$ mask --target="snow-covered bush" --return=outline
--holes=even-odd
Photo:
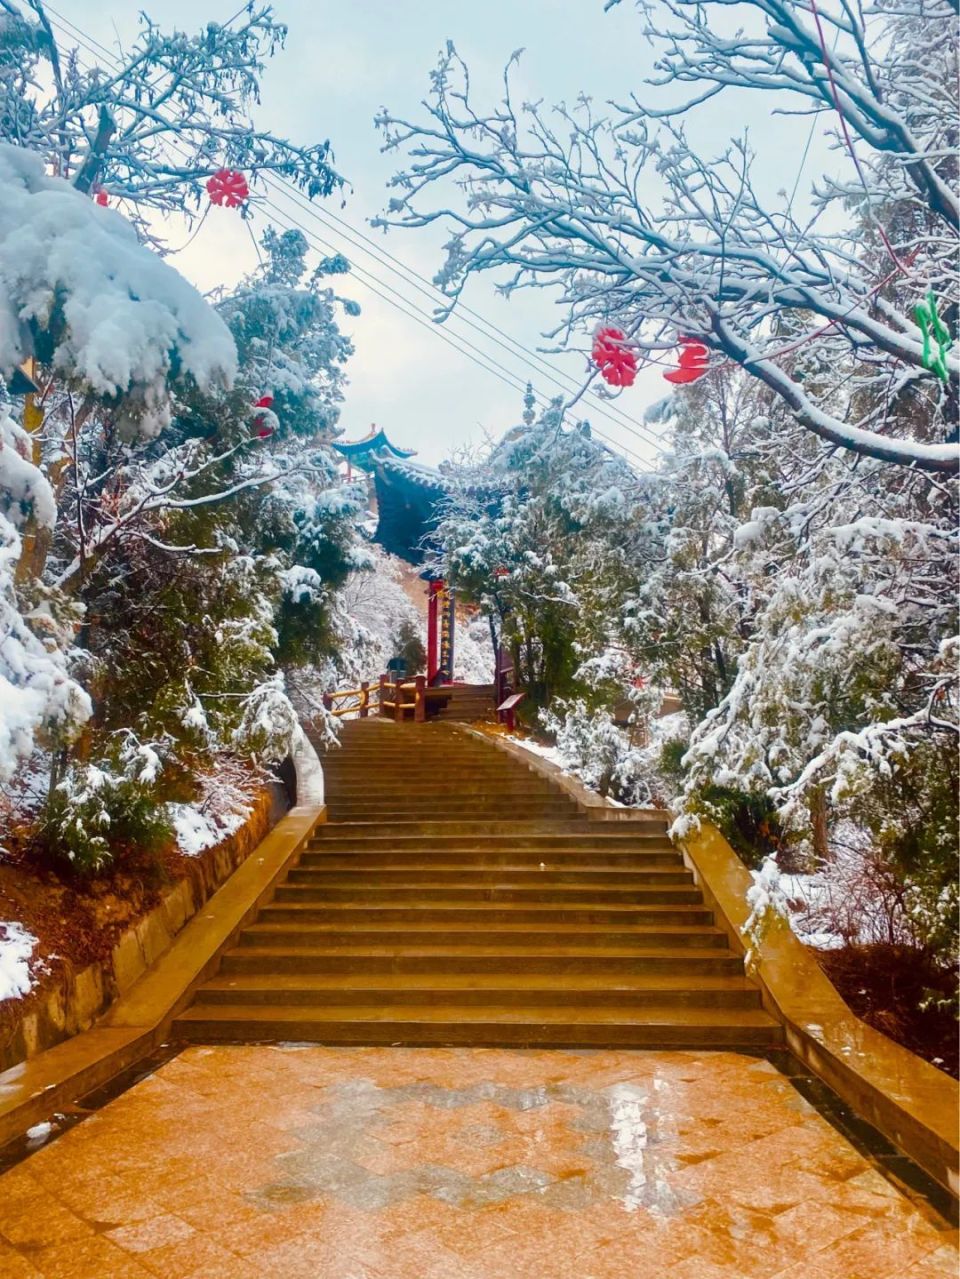
[[[786,897],[781,885],[781,874],[775,857],[769,856],[763,860],[759,869],[752,872],[752,883],[747,892],[747,902],[752,911],[740,929],[748,944],[745,962],[749,971],[756,963],[759,949],[765,937],[771,929],[784,926],[788,914]]]
[[[106,863],[128,852],[150,853],[158,850],[172,838],[172,825],[164,808],[156,802],[156,787],[163,765],[161,755],[152,743],[141,743],[131,732],[114,736],[112,754],[95,762],[69,761],[61,778],[52,789],[40,821],[40,839],[50,855],[81,873],[93,873],[103,868]]]
[[[170,421],[170,394],[176,380],[188,377],[207,390],[230,383],[237,369],[236,351],[227,327],[193,287],[180,274],[139,242],[134,228],[116,212],[103,209],[62,179],[46,175],[42,158],[20,147],[0,145],[0,370],[6,379],[25,358],[37,354],[54,374],[118,405],[123,396],[121,428],[131,435],[154,436]]]
[[[592,789],[623,804],[641,806],[652,802],[645,755],[630,740],[629,734],[615,724],[610,713],[590,709],[584,701],[557,699],[551,708],[541,713],[542,727],[553,737],[563,765]]]
[[[0,921],[0,1001],[26,996],[33,984],[30,963],[38,939],[17,921]]]
[[[299,718],[286,693],[282,674],[278,673],[253,689],[242,701],[242,717],[233,737],[232,745],[238,750],[265,764],[278,763],[291,753],[296,743],[299,731]]]
[[[170,802],[165,807],[180,852],[187,856],[196,856],[231,835],[246,821],[252,810],[256,785],[262,780],[262,776],[234,756],[221,755],[216,758],[214,769],[204,773],[197,779],[190,803]]]

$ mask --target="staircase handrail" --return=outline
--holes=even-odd
[[[379,693],[380,689],[376,686],[372,689],[369,681],[361,681],[359,688],[338,690],[323,694],[323,704],[327,711],[335,717],[342,717],[348,715],[355,714],[360,718],[368,718],[371,701],[371,693]],[[355,700],[346,705],[336,706],[335,702],[351,698]]]

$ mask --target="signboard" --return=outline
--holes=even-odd
[[[444,587],[440,594],[439,606],[440,622],[440,640],[437,682],[450,684],[453,680],[454,660],[455,613],[455,593],[452,588]]]

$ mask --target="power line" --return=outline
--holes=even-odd
[[[470,343],[459,334],[454,335],[440,331],[428,320],[414,310],[408,310],[398,301],[369,280],[365,271],[353,264],[351,270],[350,277],[425,329],[437,335],[456,351],[518,392],[524,392],[526,384],[514,374],[486,362],[484,353]],[[270,206],[283,229],[298,228],[308,239],[325,250],[336,247],[323,240],[284,210],[279,210],[272,202]],[[594,428],[596,434],[642,464],[644,469],[648,469],[646,460],[632,450]],[[550,401],[542,396],[535,396],[543,407],[549,407]]]
[[[318,223],[379,263],[432,302],[450,299],[417,272],[385,250],[365,247],[360,241],[374,245],[372,240],[343,219],[325,209],[318,209],[305,200],[288,180],[265,176],[264,182],[276,191],[280,186],[284,195]],[[565,393],[581,392],[582,387],[572,375],[554,365],[537,352],[511,337],[464,303],[459,301],[451,315],[485,339],[506,351],[512,356],[532,365],[541,377],[545,375]],[[591,411],[604,417],[613,424],[648,443],[659,447],[660,442],[655,435],[614,405],[591,405]],[[353,234],[340,230],[332,222],[349,228]]]
[[[289,179],[263,175],[264,183],[280,194],[284,194],[307,215],[376,261],[433,302],[449,302],[449,298],[429,280],[345,219],[325,208],[319,208],[306,199]],[[513,338],[461,300],[453,313],[458,320],[526,364],[532,363],[565,393],[582,392],[582,387],[575,377],[546,359],[543,355]],[[607,419],[610,423],[659,449],[662,444],[656,435],[616,405],[604,403],[591,405],[591,411]],[[117,65],[117,60],[106,47],[47,4],[47,9],[78,34],[96,46]],[[224,25],[229,26],[244,10],[245,6]],[[92,53],[91,43],[85,44]]]
[[[518,375],[488,363],[489,354],[481,350],[460,332],[442,329],[424,315],[411,300],[384,282],[375,274],[352,263],[351,278],[445,342],[460,354],[514,390],[523,391],[526,383]],[[45,7],[61,21],[53,23],[69,38],[76,40],[96,58],[95,44],[117,68],[121,64],[104,46],[50,7]],[[325,249],[337,251],[336,245],[324,240],[271,200],[263,198],[262,203],[273,212],[283,229],[291,229],[291,223],[305,235],[309,242],[313,240]],[[648,460],[595,427],[594,434],[640,464],[637,469],[650,473]],[[603,414],[616,426],[659,448],[659,441],[650,433],[645,437],[607,414]],[[541,395],[534,397],[543,407],[548,407],[552,401]],[[171,140],[169,146],[185,157],[188,153]],[[276,185],[264,175],[265,184],[274,190]]]

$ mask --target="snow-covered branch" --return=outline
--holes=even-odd
[[[817,63],[819,39],[806,5],[790,0],[750,0],[741,7],[767,16],[760,35],[726,38],[728,5],[719,0],[696,6],[677,0],[666,9],[686,24],[683,34],[648,31],[665,49],[659,65],[667,79],[703,78],[719,88],[753,77],[753,87],[815,98],[821,111],[834,100],[828,69],[838,89],[844,126],[854,127],[865,154],[853,156],[861,198],[849,187],[815,194],[814,218],[800,222],[789,204],[769,205],[751,180],[753,158],[745,141],[736,139],[722,156],[701,158],[689,146],[681,117],[690,105],[667,112],[647,111],[635,100],[599,116],[589,100],[548,113],[535,104],[516,109],[510,91],[490,110],[473,107],[468,70],[450,45],[433,75],[427,119],[419,123],[383,111],[379,119],[387,150],[404,150],[408,157],[381,225],[417,228],[440,222],[452,228],[438,282],[455,304],[470,276],[492,269],[503,276],[502,291],[541,286],[555,287],[568,315],[550,335],[578,345],[598,324],[617,323],[637,356],[662,362],[683,335],[696,337],[714,354],[714,363],[733,362],[760,380],[788,404],[796,420],[826,441],[859,454],[930,471],[956,472],[960,459],[951,435],[960,369],[955,349],[943,351],[945,382],[931,369],[929,347],[912,311],[920,291],[933,289],[945,314],[956,295],[956,226],[944,210],[954,164],[947,137],[957,110],[948,39],[922,73],[917,65],[918,45],[945,21],[918,8],[909,20],[892,14],[863,32],[849,15],[835,20],[850,39],[852,52],[828,53]],[[902,417],[889,412],[890,387],[907,388],[924,410]],[[829,230],[826,214],[840,200],[859,205],[849,231]],[[439,190],[454,183],[463,194],[458,204],[446,203]]]

